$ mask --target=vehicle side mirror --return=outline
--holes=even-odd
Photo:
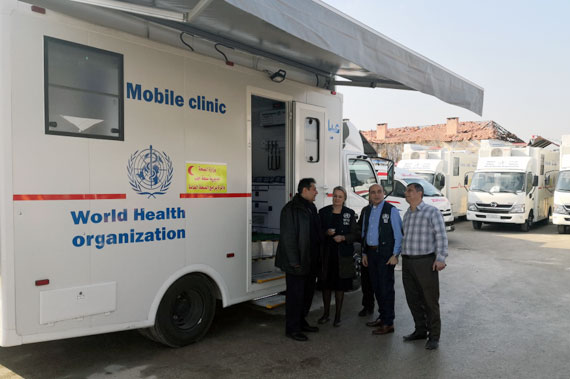
[[[550,176],[546,176],[545,179],[545,186],[551,185],[550,184]]]
[[[536,174],[533,178],[533,187],[539,186],[538,185],[538,181],[539,179],[537,175]]]
[[[468,177],[468,175],[465,175],[464,178],[464,185],[467,186],[468,184],[468,180],[469,182]]]
[[[445,185],[445,178],[442,174],[440,181],[440,188],[443,188]]]

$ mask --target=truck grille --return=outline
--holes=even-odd
[[[512,206],[512,204],[508,204],[488,203],[476,203],[476,205],[478,209],[478,211],[485,213],[507,213],[511,210]]]

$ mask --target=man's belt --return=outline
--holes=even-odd
[[[367,245],[366,248],[367,251],[376,251],[378,248],[378,246],[371,246]]]
[[[435,257],[435,253],[428,253],[430,254],[418,255],[406,255],[402,254],[402,257],[406,259],[412,259],[412,260],[416,259],[420,259],[431,258]]]

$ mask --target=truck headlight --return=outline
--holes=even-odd
[[[559,204],[554,204],[554,213],[556,213],[566,215],[568,213],[564,207],[563,205]]]
[[[478,209],[475,203],[468,203],[468,210],[471,211],[478,211]]]
[[[524,213],[525,211],[525,205],[523,204],[514,204],[512,208],[509,213]]]

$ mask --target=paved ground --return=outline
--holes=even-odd
[[[135,331],[125,332],[0,349],[0,378],[20,376],[27,378],[261,378],[351,378],[570,378],[570,234],[558,235],[554,226],[539,226],[527,234],[510,227],[486,226],[480,231],[473,231],[469,222],[462,222],[450,236],[450,254],[447,268],[440,276],[441,288],[442,336],[440,350],[426,351],[422,342],[402,343],[402,335],[413,331],[413,323],[404,299],[400,271],[396,271],[396,333],[386,336],[372,336],[371,331],[356,314],[360,308],[360,292],[347,294],[342,327],[338,328],[326,325],[306,343],[295,342],[284,337],[284,309],[268,311],[244,304],[219,311],[210,332],[202,342],[182,349],[168,349],[145,339]],[[322,312],[320,294],[316,294],[311,318],[314,322]]]

